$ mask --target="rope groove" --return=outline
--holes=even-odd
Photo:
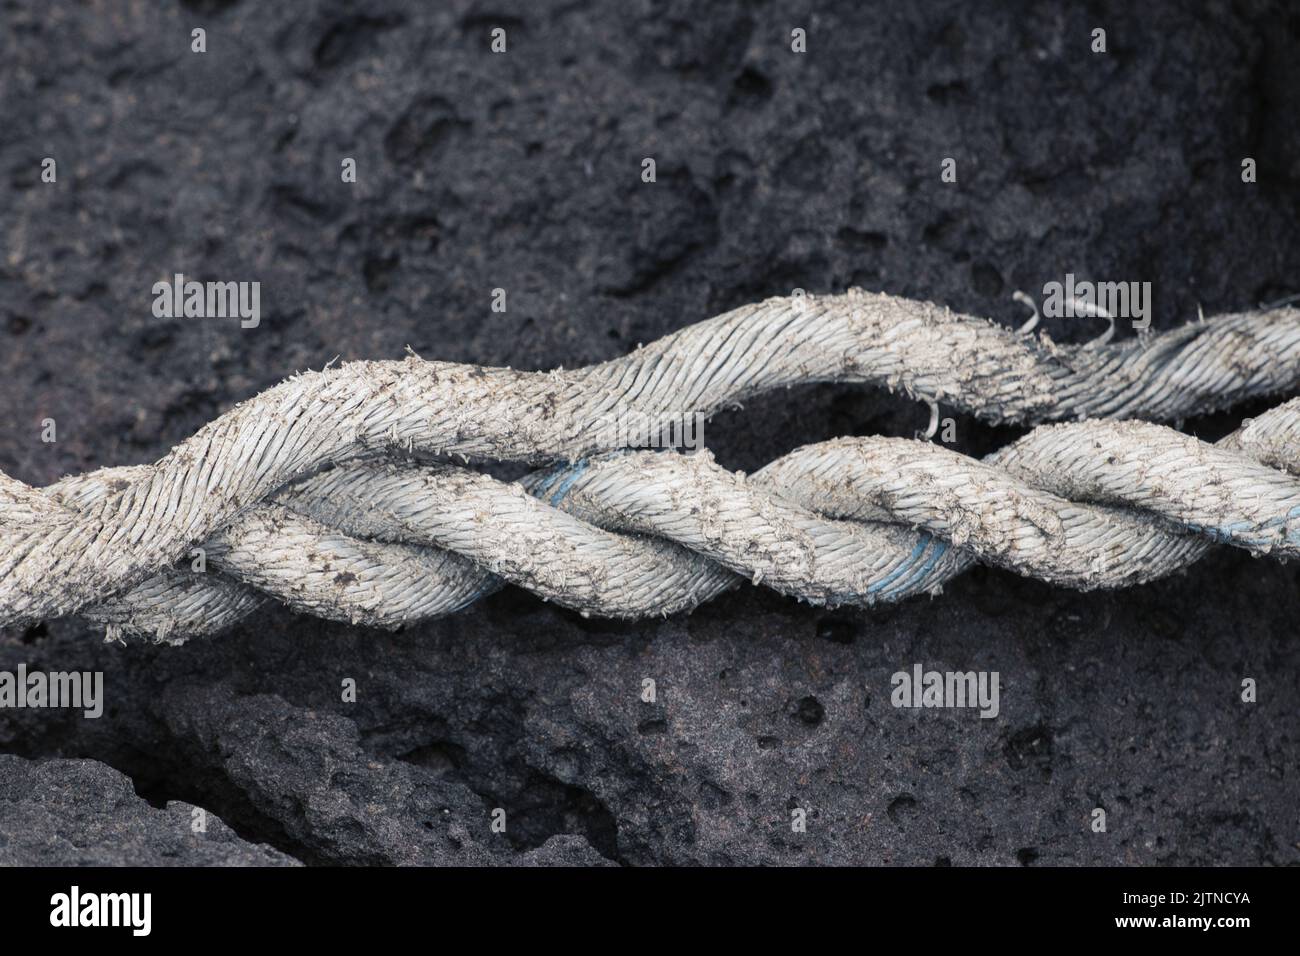
[[[817,604],[868,603],[931,592],[978,559],[1073,588],[1116,587],[1148,581],[1187,566],[1216,541],[1288,558],[1300,549],[1300,491],[1293,451],[1300,405],[1283,404],[1213,447],[1162,426],[1098,418],[1174,418],[1300,383],[1300,309],[1226,315],[1152,337],[1098,347],[1063,347],[925,303],[855,292],[842,296],[769,300],[682,330],[622,358],[583,369],[537,373],[421,361],[359,362],[296,376],[220,416],[153,466],[107,469],[35,490],[0,473],[0,625],[81,612],[118,633],[176,639],[225,627],[272,597],[306,613],[385,628],[453,612],[508,581],[583,613],[633,618],[687,610],[746,579]],[[748,477],[725,471],[709,455],[610,451],[609,416],[710,414],[759,391],[817,381],[862,382],[946,402],[991,422],[1083,421],[1043,426],[981,463],[922,441],[880,438],[841,439],[797,450]],[[391,461],[394,453],[570,463],[510,485],[460,467]],[[183,567],[191,549],[202,546],[218,574],[196,574]]]

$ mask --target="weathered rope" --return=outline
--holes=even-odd
[[[1285,558],[1300,552],[1300,483],[1288,473],[1300,473],[1300,403],[1300,398],[1263,414],[1214,446],[1157,425],[1093,421],[1041,427],[982,463],[922,441],[873,438],[841,439],[800,448],[748,478],[722,469],[706,454],[610,453],[511,483],[452,466],[353,462],[283,490],[274,503],[256,507],[207,545],[216,566],[256,591],[213,576],[170,570],[88,614],[119,632],[181,638],[221,627],[256,608],[260,591],[300,611],[384,628],[449,613],[509,581],[579,611],[614,617],[639,617],[688,610],[748,577],[815,604],[874,603],[935,591],[977,559],[1058,584],[1084,589],[1139,584],[1183,569],[1218,541]],[[44,508],[85,507],[139,469],[112,469],[24,493]]]
[[[0,475],[0,624],[84,611],[114,629],[170,636],[211,630],[248,612],[261,599],[241,582],[307,612],[384,627],[451,612],[507,579],[581,611],[631,617],[688,609],[746,576],[818,604],[886,600],[934,589],[977,558],[1075,587],[1120,586],[1169,573],[1202,553],[1197,529],[1247,547],[1290,554],[1290,509],[1300,505],[1300,488],[1289,476],[1249,460],[1250,444],[1219,450],[1157,426],[1089,422],[1039,430],[983,464],[921,442],[853,438],[802,449],[746,479],[718,468],[707,455],[597,454],[617,444],[606,429],[610,415],[707,415],[758,391],[812,381],[865,381],[948,402],[991,421],[1036,421],[1094,416],[1172,418],[1300,383],[1300,310],[1284,309],[1219,317],[1156,336],[1098,348],[1060,347],[922,302],[856,294],[771,300],[683,330],[618,360],[580,370],[532,373],[419,361],[361,362],[292,378],[215,420],[152,467],[108,470],[37,490]],[[394,449],[536,462],[587,457],[583,466],[529,483],[545,501],[482,475],[444,466],[417,468],[367,461]],[[170,569],[200,544],[232,581]],[[1113,468],[1088,470],[1088,444],[1108,447]],[[1171,471],[1143,483],[1157,447]],[[1220,500],[1210,490],[1229,486],[1244,499]]]

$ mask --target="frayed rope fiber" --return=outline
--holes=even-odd
[[[1186,566],[1215,541],[1286,557],[1300,549],[1300,487],[1293,458],[1300,404],[1283,404],[1214,446],[1156,425],[1095,419],[1172,419],[1300,385],[1300,309],[1286,308],[1221,316],[1156,335],[1100,346],[1061,346],[926,303],[854,291],[842,296],[773,299],[691,326],[620,359],[583,369],[534,373],[418,360],[354,363],[292,378],[221,415],[153,466],[103,470],[37,490],[0,474],[0,626],[79,612],[106,625],[111,636],[140,633],[172,641],[226,627],[271,596],[302,612],[384,628],[453,612],[508,581],[583,613],[634,618],[688,610],[745,578],[818,604],[869,603],[931,591],[978,559],[1073,588],[1114,587],[1147,581]],[[748,477],[723,470],[708,455],[617,451],[608,420],[628,414],[658,419],[715,412],[752,394],[784,386],[827,381],[869,383],[952,405],[990,422],[1080,421],[1040,428],[981,463],[925,442],[878,438],[842,439],[800,449]],[[508,484],[467,469],[393,459],[443,454],[564,466]],[[201,546],[218,573],[195,573],[182,561]]]

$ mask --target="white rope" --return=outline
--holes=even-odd
[[[37,491],[0,474],[0,624],[85,611],[113,629],[172,637],[214,629],[249,612],[265,592],[307,613],[387,627],[461,608],[505,579],[584,612],[633,617],[689,609],[744,576],[815,603],[869,602],[933,590],[976,558],[1076,587],[1119,586],[1168,573],[1200,555],[1196,530],[1254,549],[1289,554],[1289,509],[1300,501],[1293,479],[1232,449],[1216,450],[1158,426],[1091,422],[1038,430],[985,465],[921,442],[857,438],[801,449],[747,480],[718,468],[707,455],[597,454],[618,444],[606,429],[610,415],[706,415],[757,391],[813,381],[865,381],[952,404],[994,422],[1102,416],[1170,418],[1300,383],[1300,310],[1289,309],[1224,316],[1152,337],[1086,349],[1061,347],[925,303],[855,293],[844,296],[770,300],[683,330],[617,361],[568,372],[530,373],[419,361],[356,363],[291,379],[216,419],[154,466],[98,472]],[[544,500],[470,471],[375,462],[393,450],[535,461],[589,457],[583,465],[553,478],[562,495],[530,478]],[[171,568],[201,545],[227,579]],[[1130,456],[1099,473],[1084,467],[1098,442]],[[1200,493],[1211,477],[1256,502],[1255,509]],[[1155,479],[1143,484],[1154,443],[1165,455]]]
[[[981,463],[922,441],[874,438],[841,439],[800,448],[748,478],[719,468],[707,454],[610,453],[508,484],[464,468],[354,462],[286,488],[274,503],[257,507],[207,546],[210,557],[222,572],[305,613],[386,628],[455,611],[507,581],[579,611],[614,617],[639,617],[688,610],[747,578],[816,604],[871,603],[931,592],[977,560],[1081,590],[1139,584],[1183,569],[1218,541],[1285,558],[1300,551],[1300,483],[1287,472],[1300,472],[1300,399],[1270,411],[1213,447],[1160,425],[1093,422],[1043,426]],[[120,632],[177,639],[217,629],[257,607],[255,593],[217,577],[170,570],[89,614]],[[85,507],[138,469],[112,469],[58,483],[45,492],[69,507]]]

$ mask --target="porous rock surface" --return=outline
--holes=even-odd
[[[1007,9],[958,2],[886,5],[719,2],[254,2],[203,0],[143,5],[0,1],[0,170],[4,191],[0,230],[0,470],[36,485],[99,466],[151,462],[215,415],[294,371],[342,358],[422,357],[534,368],[587,364],[761,296],[861,286],[934,301],[1017,325],[1026,314],[1010,295],[1065,276],[1153,282],[1156,329],[1294,293],[1300,232],[1300,76],[1294,55],[1300,19],[1282,3]],[[686,617],[626,625],[583,619],[509,588],[454,617],[390,634],[319,622],[272,607],[225,635],[178,648],[110,645],[76,618],[0,632],[0,669],[103,670],[107,709],[98,721],[70,711],[0,709],[0,863],[785,864],[1298,863],[1300,858],[1297,568],[1221,549],[1183,576],[1127,592],[1082,595],[979,569],[938,597],[887,609],[822,611],[747,586]],[[927,417],[915,404],[848,386],[769,395],[709,422],[704,439],[725,465],[752,470],[783,450],[842,434],[911,434]],[[178,271],[190,278],[261,281],[262,322],[153,318],[151,284]],[[890,675],[913,666],[1000,673],[1000,715],[891,707]],[[960,420],[958,447],[983,454],[1018,434]],[[1088,319],[1051,323],[1056,339],[1081,342],[1102,330]],[[1253,409],[1184,424],[1212,439]],[[206,836],[190,833],[192,805],[209,811]],[[508,52],[489,52],[489,30],[506,29]],[[44,156],[58,159],[58,183],[40,182]],[[340,182],[341,158],[357,159],[358,182]],[[1240,182],[1244,156],[1258,161],[1259,182]],[[1107,29],[1108,53],[1089,51],[1093,28]],[[943,158],[957,159],[958,183],[939,181]],[[1258,703],[1241,702],[1242,678],[1258,680]],[[208,53],[189,52],[193,28],[206,29]],[[807,54],[790,51],[793,28],[807,30]],[[641,182],[642,158],[656,158],[657,183]],[[507,312],[491,311],[493,288],[507,290]],[[40,441],[44,419],[57,421],[57,443]]]

